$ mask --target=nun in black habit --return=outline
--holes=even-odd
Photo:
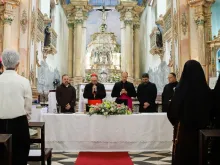
[[[169,108],[167,114],[169,120],[174,127],[174,141],[172,157],[172,165],[199,165],[199,130],[204,129],[209,125],[210,121],[210,112],[212,104],[211,97],[211,91],[206,81],[204,72],[199,62],[194,60],[190,60],[185,64],[180,81],[176,89]]]
[[[219,103],[220,97],[220,75],[217,81],[216,85],[213,91],[213,103],[214,103],[212,115],[212,123],[214,127],[214,129],[220,129],[220,107]],[[213,139],[212,150],[212,155],[211,162],[212,160],[212,165],[220,165],[220,140],[219,138],[217,139]]]

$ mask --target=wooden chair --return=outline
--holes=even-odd
[[[39,143],[40,145],[40,149],[30,149],[29,158],[28,156],[28,161],[36,161],[41,162],[41,165],[45,165],[45,161],[47,161],[47,165],[51,165],[52,153],[52,149],[50,148],[45,148],[45,123],[43,122],[30,122],[29,124],[29,128],[40,128],[40,132],[41,134],[40,138],[31,138],[31,143]]]
[[[0,134],[0,145],[4,146],[4,151],[3,155],[0,156],[2,156],[0,159],[0,165],[1,164],[7,165],[11,165],[12,163],[12,135],[10,134]],[[2,158],[4,159],[2,161],[1,159]]]
[[[200,151],[199,156],[199,165],[207,165],[208,157],[208,139],[210,138],[214,138],[218,137],[219,139],[220,135],[220,130],[200,130],[199,135],[199,149],[200,147],[199,153]]]

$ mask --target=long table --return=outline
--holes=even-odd
[[[50,147],[56,152],[68,152],[91,151],[131,151],[135,152],[146,151],[157,151],[170,150],[172,143],[172,133],[173,135],[172,127],[167,118],[165,113],[140,114],[126,115],[109,116],[107,117],[96,115],[91,116],[83,114],[55,114],[41,113],[41,121],[45,122],[46,131],[45,132],[46,147]]]

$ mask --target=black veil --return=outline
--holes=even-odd
[[[177,87],[173,98],[171,103],[170,110],[168,117],[169,119],[173,117],[177,121],[170,122],[175,125],[175,122],[179,121],[186,127],[195,128],[199,128],[207,126],[209,123],[210,117],[209,119],[210,113],[210,107],[212,107],[211,100],[211,91],[206,81],[205,75],[200,63],[194,60],[190,60],[185,63],[181,78]]]
[[[216,85],[213,91],[213,99],[214,103],[213,112],[213,117],[215,121],[215,124],[218,129],[220,128],[220,108],[219,104],[220,96],[220,75],[219,75]]]

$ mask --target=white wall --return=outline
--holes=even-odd
[[[43,14],[47,14],[49,18],[50,16],[50,0],[40,0],[39,7],[39,8]]]
[[[66,74],[68,69],[68,29],[66,17],[62,8],[60,5],[56,5],[52,15],[52,19],[53,21],[52,26],[58,35],[57,42],[57,54],[48,56],[46,62],[47,60],[48,65],[52,67],[53,69],[57,68],[62,76],[62,74]]]
[[[141,46],[140,44],[141,50],[140,54],[141,64],[141,71],[142,73],[147,72],[150,74],[150,81],[156,84],[159,96],[163,90],[164,85],[167,84],[167,76],[170,71],[169,67],[167,65],[170,57],[170,53],[169,51],[171,47],[171,42],[167,42],[165,46],[167,51],[167,52],[164,53],[166,54],[162,62],[158,54],[153,56],[150,52],[150,35],[152,31],[153,28],[156,27],[155,21],[156,21],[162,13],[163,16],[166,12],[166,0],[159,0],[156,2],[155,0],[152,6],[147,6],[142,14],[141,19],[140,31],[141,33]]]
[[[154,55],[150,54],[150,35],[152,31],[152,29],[156,26],[155,22],[159,17],[162,13],[163,16],[166,12],[166,1],[164,0],[158,0],[156,3],[156,0],[152,6],[147,6],[142,14],[141,19],[141,26],[140,30],[141,34],[141,55],[140,53],[141,59],[141,72],[147,72],[149,69],[150,68],[154,70],[154,69],[158,67],[161,62],[160,58],[158,55],[152,56]],[[157,6],[157,18],[155,18],[155,12]]]
[[[48,55],[46,61],[51,71],[55,70],[53,69],[58,69],[60,75],[66,74],[68,69],[68,29],[66,17],[60,3],[58,4],[60,5],[56,5],[51,14],[52,23],[52,27],[58,35],[57,40],[57,54],[53,55]],[[41,10],[43,14],[47,13],[49,17],[50,13],[50,0],[41,0],[40,7],[41,5]],[[39,43],[38,46],[38,57],[40,63],[43,59],[43,55],[41,49],[41,43]]]
[[[157,17],[158,19],[161,14],[164,15],[166,12],[166,7],[167,9],[166,5],[166,1],[168,0],[157,0]]]

